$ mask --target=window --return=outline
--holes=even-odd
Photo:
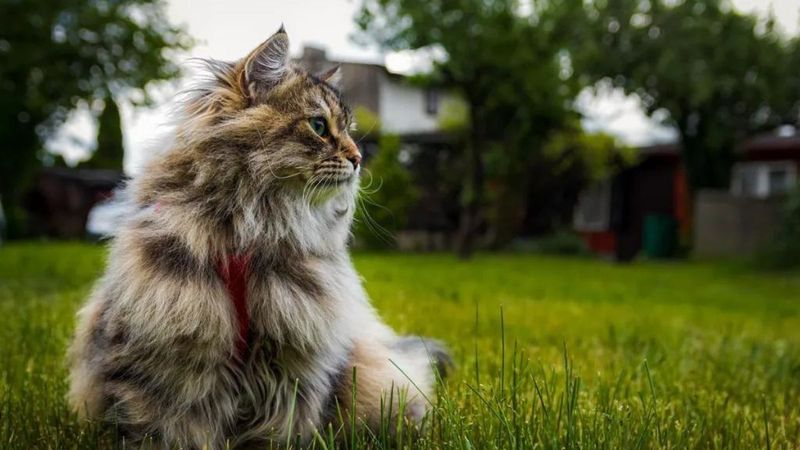
[[[425,93],[425,103],[426,113],[430,115],[434,115],[438,114],[439,104],[439,93],[437,89],[433,88],[428,88]]]
[[[575,229],[579,231],[590,232],[608,231],[610,227],[611,201],[612,193],[612,184],[609,179],[608,181],[598,183],[583,191],[579,196],[578,202],[574,214],[573,221]]]
[[[786,194],[792,189],[791,179],[789,172],[786,168],[773,168],[769,170],[768,179],[769,192],[772,194]]]
[[[731,184],[731,191],[734,195],[744,197],[765,198],[788,193],[795,185],[797,178],[797,164],[793,161],[778,161],[774,162],[751,162],[739,163],[734,166]]]

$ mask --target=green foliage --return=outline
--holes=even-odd
[[[622,145],[617,139],[610,135],[602,132],[594,133],[585,132],[578,125],[554,133],[544,146],[543,155],[551,162],[553,175],[560,176],[576,168],[585,175],[584,188],[590,183],[607,179],[620,169],[631,165],[636,162],[637,154],[635,149]]]
[[[123,138],[121,127],[121,120],[118,106],[112,95],[109,95],[105,100],[105,106],[99,118],[99,124],[97,142],[97,148],[89,160],[82,164],[83,167],[95,169],[107,169],[121,171],[123,170],[124,155]]]
[[[771,241],[757,259],[758,266],[770,269],[786,269],[800,267],[800,187],[798,187],[787,199],[784,209],[781,227]]]
[[[4,143],[0,161],[0,194],[9,214],[10,234],[20,234],[22,221],[20,203],[21,196],[37,167],[42,164],[42,141],[65,120],[69,111],[81,103],[104,97],[109,90],[115,94],[146,101],[148,97],[144,88],[150,81],[171,79],[178,74],[175,52],[189,47],[192,42],[182,30],[168,23],[162,0],[28,0],[0,2],[0,52],[3,62],[0,66],[0,139]]]
[[[587,133],[582,130],[578,121],[573,121],[542,139],[541,149],[526,155],[514,155],[516,148],[512,145],[495,147],[486,154],[486,168],[491,177],[492,187],[489,191],[490,205],[487,209],[487,220],[491,228],[489,236],[495,249],[509,245],[519,234],[524,213],[537,215],[535,224],[529,226],[541,234],[552,233],[569,226],[572,222],[572,213],[579,193],[593,182],[605,179],[634,162],[636,153],[633,149],[624,146],[611,136],[603,133]]]
[[[47,156],[51,157],[43,160],[44,164],[49,167],[66,168],[70,166],[66,161],[62,154],[52,154]]]
[[[800,38],[790,41],[776,30],[774,20],[760,21],[755,17],[739,14],[727,0],[674,1],[670,0],[608,0],[589,4],[589,15],[594,24],[584,28],[583,49],[575,60],[576,70],[589,80],[603,79],[631,94],[638,94],[648,114],[667,112],[666,122],[678,130],[683,146],[683,158],[692,188],[727,187],[736,144],[749,135],[785,123],[796,123],[800,98],[797,94],[800,83]]]
[[[463,168],[462,211],[459,253],[468,257],[474,244],[476,234],[483,221],[480,213],[484,209],[487,174],[494,184],[505,184],[507,195],[520,195],[519,182],[546,136],[574,117],[570,101],[579,88],[569,68],[569,59],[565,49],[572,39],[582,8],[581,2],[535,1],[529,13],[523,15],[517,0],[463,0],[455,2],[443,0],[362,0],[357,22],[366,38],[390,49],[437,49],[446,55],[435,62],[428,81],[455,89],[466,102],[469,128],[463,148]],[[499,171],[486,174],[484,160],[488,152],[496,152],[504,156],[495,160],[504,162]],[[516,198],[510,203],[519,204],[522,199]]]
[[[380,315],[402,334],[433,336],[448,344],[457,364],[419,440],[411,442],[407,428],[400,428],[400,440],[390,443],[383,433],[356,432],[351,448],[442,450],[487,449],[571,449],[690,448],[791,449],[800,447],[797,425],[800,415],[800,381],[796,375],[800,362],[800,277],[796,274],[766,274],[709,263],[610,265],[595,260],[516,254],[480,254],[466,263],[447,255],[355,254],[353,258]],[[75,313],[102,269],[105,252],[101,246],[69,244],[13,244],[0,248],[0,440],[4,450],[114,448],[115,428],[79,421],[66,405],[65,348],[74,326]],[[318,440],[311,444],[316,449],[326,448]]]
[[[458,136],[466,136],[470,127],[470,120],[469,107],[466,102],[459,97],[453,96],[448,96],[441,104],[441,111],[439,114],[439,127],[443,132]]]
[[[589,256],[590,253],[582,237],[573,231],[562,229],[529,242],[521,243],[511,248],[515,250],[530,251],[546,255],[574,255]]]
[[[356,125],[356,130],[353,136],[359,138],[380,136],[380,130],[381,132],[380,119],[377,114],[373,113],[370,109],[360,105],[354,109],[354,118]]]
[[[362,180],[361,196],[356,214],[355,234],[360,244],[370,248],[386,248],[394,245],[393,233],[402,229],[406,225],[410,207],[418,200],[419,193],[408,170],[400,160],[401,142],[399,136],[392,134],[382,134],[379,140],[379,151],[367,164]]]

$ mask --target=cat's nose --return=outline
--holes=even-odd
[[[346,156],[346,159],[352,163],[354,169],[358,168],[361,161],[361,157],[360,153],[351,153]]]
[[[347,140],[344,144],[343,152],[343,156],[352,164],[354,169],[358,168],[362,158],[362,156],[357,146],[351,139],[347,139]]]

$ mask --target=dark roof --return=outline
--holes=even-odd
[[[800,135],[791,135],[785,136],[774,134],[767,134],[754,137],[744,142],[741,148],[745,153],[760,152],[770,152],[777,151],[784,152],[788,151],[800,153]],[[676,155],[680,154],[680,145],[676,143],[669,143],[665,144],[658,144],[641,147],[638,149],[641,154],[645,156]]]
[[[294,61],[306,66],[311,65],[321,65],[326,68],[330,68],[337,64],[342,65],[358,66],[369,67],[377,69],[390,75],[398,75],[389,72],[385,65],[378,63],[372,62],[338,59],[340,60],[329,59],[325,49],[312,45],[304,45],[302,54],[299,57],[293,58]],[[311,69],[320,70],[322,67],[311,67]]]
[[[787,136],[773,135],[761,135],[753,138],[745,142],[743,146],[743,150],[748,153],[759,152],[763,152],[782,151],[780,152],[791,151],[796,152],[800,155],[800,135],[791,135]]]
[[[441,144],[452,143],[455,138],[451,133],[440,131],[432,131],[434,132],[404,133],[400,134],[402,140],[407,143],[430,144]]]
[[[337,59],[329,59],[325,49],[311,45],[304,45],[303,52],[299,57],[294,58],[294,61],[300,64],[309,70],[317,71],[333,67],[335,65],[346,66],[363,67],[372,69],[382,73],[389,78],[398,81],[406,80],[408,77],[403,74],[390,71],[385,64],[375,62],[351,60]]]
[[[641,147],[637,150],[644,156],[671,156],[680,154],[680,148],[679,144],[675,143],[669,143],[665,144],[658,144]]]
[[[46,168],[41,171],[42,176],[77,182],[88,187],[112,187],[127,179],[123,172],[112,170],[86,169],[60,168]]]

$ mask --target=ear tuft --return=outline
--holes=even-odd
[[[287,74],[289,66],[289,39],[282,24],[280,29],[250,54],[245,61],[242,77],[242,87],[244,91],[251,99],[265,93],[279,84]]]
[[[338,88],[341,82],[341,66],[338,64],[333,67],[317,75],[316,77],[330,85]]]

